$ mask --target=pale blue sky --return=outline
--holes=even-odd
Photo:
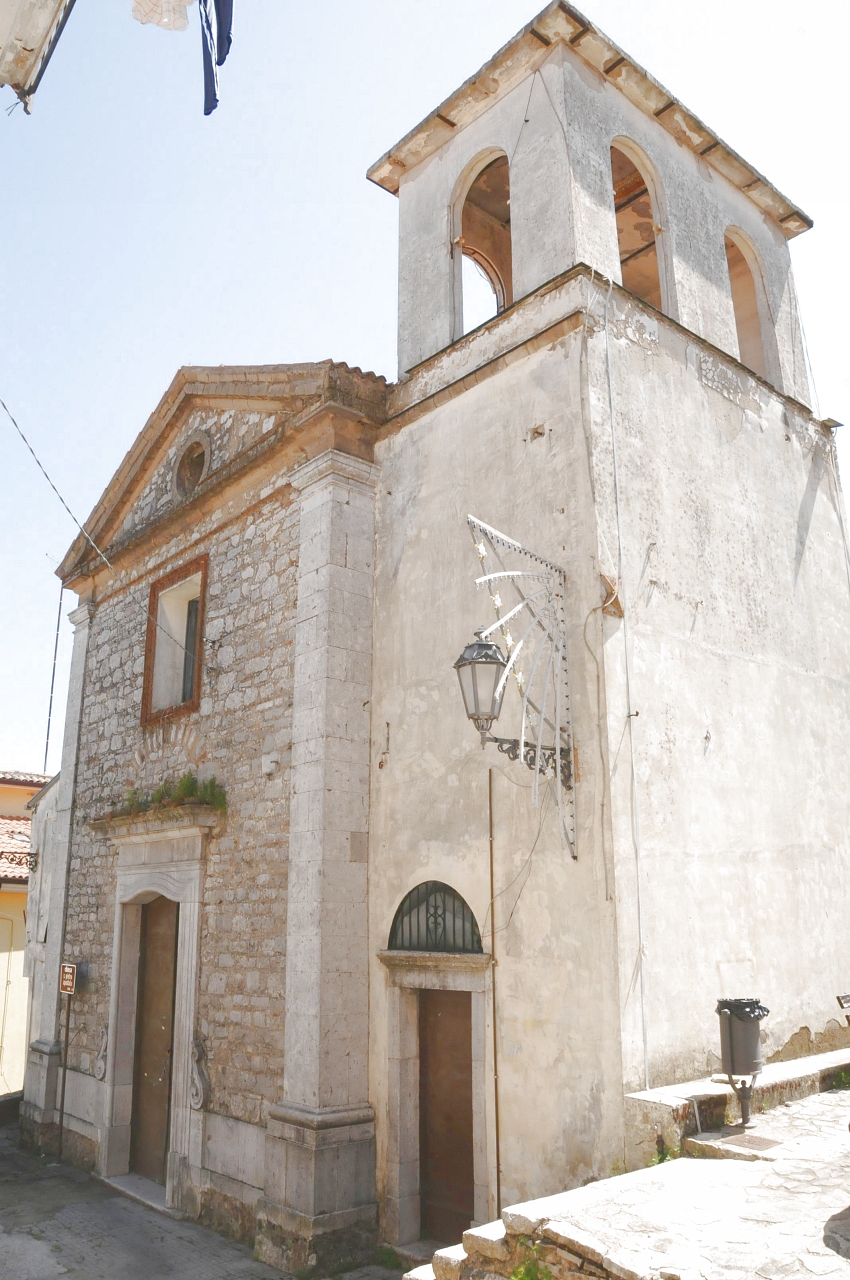
[[[180,365],[339,359],[395,377],[396,201],[364,178],[366,167],[478,67],[538,10],[519,0],[371,0],[364,4],[293,5],[283,0],[235,0],[234,45],[221,77],[221,107],[205,120],[196,4],[188,33],[168,33],[130,20],[131,0],[79,0],[27,119],[20,108],[0,115],[2,311],[0,315],[0,394],[20,420],[77,516],[86,516]],[[844,419],[850,396],[841,292],[846,289],[846,80],[838,59],[848,37],[847,0],[716,0],[711,4],[663,0],[585,0],[579,7],[816,220],[815,229],[791,244],[822,414]],[[0,766],[41,770],[58,588],[53,572],[75,530],[7,422],[0,421],[5,480],[0,508],[0,582],[6,606],[0,645]],[[71,627],[63,622],[50,769],[58,767]],[[15,102],[11,90],[2,90],[0,107]],[[843,468],[850,475],[850,433]]]

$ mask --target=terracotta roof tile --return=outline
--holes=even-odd
[[[42,787],[49,781],[52,775],[48,775],[10,770],[0,769],[0,784],[32,786]]]
[[[27,882],[29,874],[31,820],[29,818],[0,816],[0,881],[11,880]]]

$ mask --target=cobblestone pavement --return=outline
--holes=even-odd
[[[659,1277],[663,1280],[783,1280],[821,1276],[850,1277],[850,1092],[833,1092],[782,1105],[757,1117],[747,1134],[763,1141],[742,1149],[746,1154],[724,1159],[681,1159],[519,1207],[521,1218],[534,1218],[538,1204],[554,1224],[557,1218],[594,1237],[635,1275]],[[731,1154],[743,1131],[725,1130],[713,1155]]]
[[[277,1280],[284,1274],[254,1260],[250,1250],[192,1222],[173,1219],[126,1198],[76,1168],[39,1159],[19,1147],[16,1126],[0,1127],[0,1280],[54,1280],[59,1277],[90,1280]],[[365,1266],[342,1280],[399,1280],[400,1273]]]

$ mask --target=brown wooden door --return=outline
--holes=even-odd
[[[445,1243],[458,1243],[474,1216],[471,993],[421,990],[419,1001],[420,1098],[420,1185],[422,1234]]]
[[[166,1174],[173,1047],[174,1001],[179,905],[161,896],[142,907],[130,1162],[131,1171],[164,1185]]]

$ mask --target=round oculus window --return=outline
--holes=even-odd
[[[197,488],[205,473],[207,461],[207,449],[203,443],[196,440],[189,444],[182,454],[177,466],[175,479],[177,492],[182,497],[188,496]]]

